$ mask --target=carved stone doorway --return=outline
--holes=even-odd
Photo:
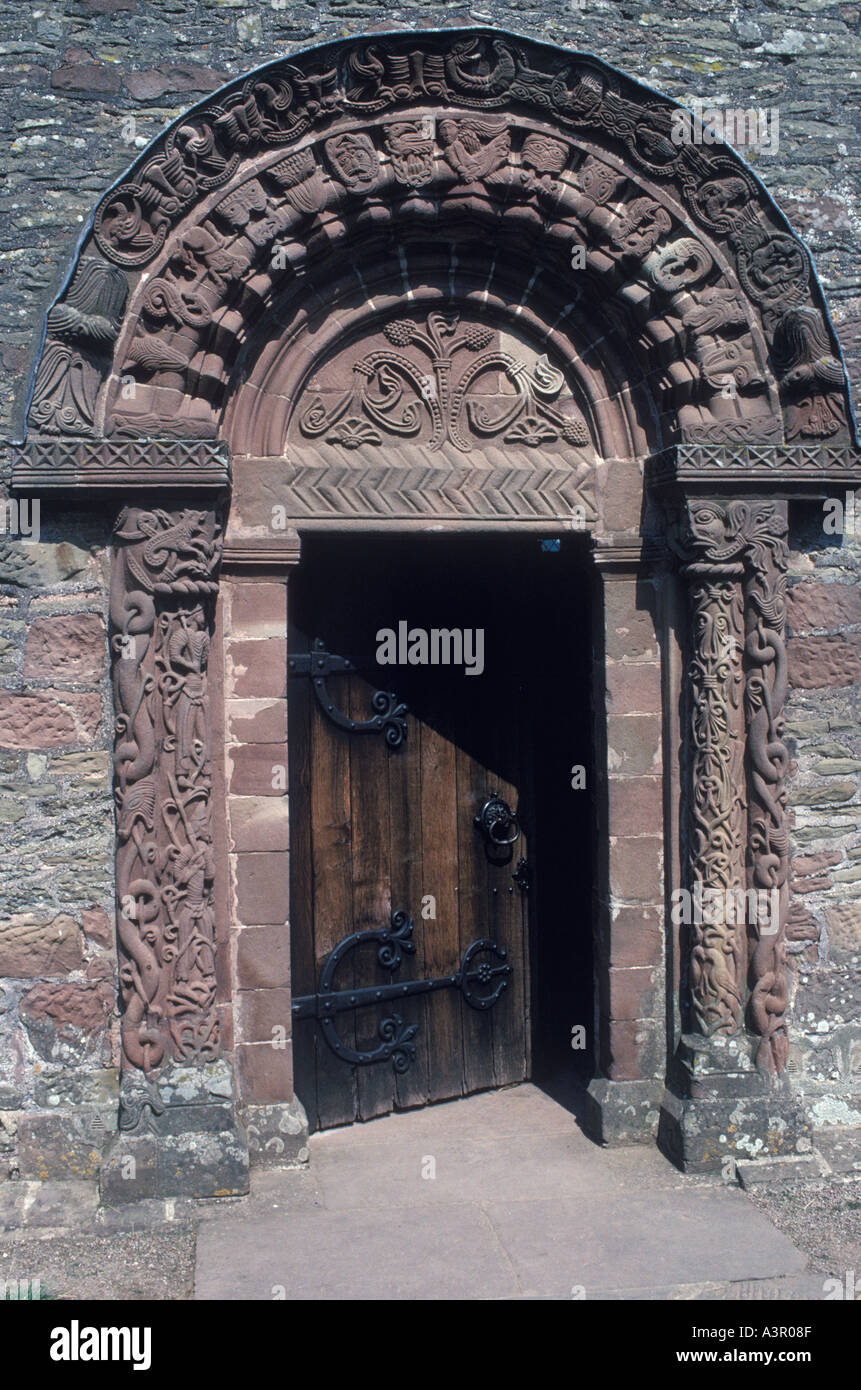
[[[800,1128],[785,1069],[788,1044],[784,944],[789,895],[783,705],[787,501],[861,482],[845,372],[809,256],[759,182],[732,149],[673,142],[673,103],[592,58],[485,29],[351,38],[276,61],[210,97],[169,127],[100,203],[48,327],[12,486],[114,509],[113,653],[116,722],[118,984],[124,1008],[121,1128],[104,1186],[117,1199],[147,1193],[112,1177],[134,1149],[156,1190],[169,1188],[182,1151],[193,1191],[241,1190],[249,1159],[282,1162],[302,1146],[289,1039],[291,1001],[286,876],[289,790],[272,778],[287,765],[287,589],[305,536],[317,531],[581,531],[595,565],[595,744],[598,838],[593,914],[595,979],[593,1121],[601,1139],[653,1139],[660,1108],[662,1144],[683,1166],[715,1167],[727,1132],[766,1136],[772,1152],[794,1147]],[[724,918],[678,934],[667,911],[673,889],[731,891],[774,886],[780,907],[768,934]]]

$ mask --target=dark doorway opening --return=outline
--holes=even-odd
[[[508,996],[493,1007],[491,1022],[453,996],[404,1001],[400,1016],[415,1025],[416,1057],[407,1075],[393,1077],[388,1061],[353,1067],[326,1044],[319,1016],[294,1019],[296,1087],[314,1129],[519,1080],[588,1079],[592,1073],[592,894],[594,777],[591,702],[592,649],[585,535],[475,534],[314,534],[303,536],[303,560],[290,583],[289,656],[311,653],[314,641],[353,664],[358,674],[332,673],[326,679],[326,697],[337,710],[360,720],[371,715],[373,691],[392,692],[409,710],[406,744],[422,741],[422,755],[411,772],[402,748],[386,748],[383,738],[332,726],[305,676],[289,683],[291,834],[290,910],[295,1000],[319,991],[321,966],[335,945],[351,934],[387,926],[390,910],[404,909],[416,920],[415,938],[425,946],[398,966],[397,980],[421,979],[454,968],[471,939],[507,939],[514,977]],[[396,635],[390,655],[410,652],[398,639],[405,622],[408,632],[472,632],[463,664],[389,664],[379,660],[386,630]],[[510,848],[486,843],[473,823],[484,797],[502,789],[516,811],[521,834]],[[384,1010],[343,1011],[336,1023],[348,1047],[372,1049]],[[339,967],[339,987],[366,988],[380,977],[361,948]],[[422,920],[426,897],[434,897],[435,921]],[[518,954],[516,919],[522,923],[522,961]]]

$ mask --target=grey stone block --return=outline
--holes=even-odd
[[[240,1107],[240,1117],[246,1131],[250,1163],[255,1167],[279,1167],[303,1165],[308,1161],[308,1127],[306,1114],[300,1102],[295,1099],[289,1103]]]
[[[607,1145],[619,1145],[654,1142],[657,1132],[660,1106],[664,1087],[661,1081],[651,1079],[636,1081],[612,1081],[598,1077],[588,1085],[584,1122],[590,1135],[599,1143]]]
[[[803,1179],[816,1178],[823,1174],[824,1166],[815,1154],[810,1153],[755,1160],[739,1160],[736,1165],[736,1172],[740,1186],[746,1190],[759,1185],[776,1185]]]
[[[100,1171],[100,1189],[102,1200],[108,1206],[151,1198],[188,1197],[196,1198],[243,1195],[249,1191],[248,1151],[242,1132],[235,1129],[230,1131],[151,1135],[119,1135],[116,1139]]]
[[[797,1101],[790,1094],[700,1099],[683,1099],[668,1090],[662,1102],[658,1138],[659,1146],[669,1159],[685,1172],[721,1172],[729,1161],[738,1162],[786,1157],[809,1151],[811,1127]]]
[[[89,1106],[60,1113],[20,1112],[18,1118],[18,1161],[20,1178],[47,1181],[59,1179],[82,1180],[96,1179],[103,1151],[116,1127],[116,1106]]]

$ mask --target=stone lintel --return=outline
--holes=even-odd
[[[368,445],[345,451],[336,447],[307,445],[299,453],[294,449],[284,455],[234,458],[236,485],[233,508],[250,530],[267,524],[268,503],[260,505],[265,484],[277,479],[278,495],[291,524],[308,529],[342,530],[389,527],[400,530],[433,530],[545,529],[549,526],[590,531],[595,526],[596,508],[591,482],[583,482],[569,458],[489,444],[482,451],[480,468],[464,453],[412,443],[407,461],[395,451]]]

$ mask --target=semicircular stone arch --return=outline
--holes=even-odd
[[[51,311],[29,414],[30,429],[49,434],[228,437],[235,452],[278,451],[286,442],[251,426],[250,382],[271,374],[273,330],[303,358],[313,353],[320,315],[341,312],[348,333],[363,305],[414,299],[424,282],[437,282],[439,302],[482,304],[498,327],[508,315],[566,372],[598,455],[643,456],[680,441],[714,444],[849,441],[851,418],[845,374],[808,254],[742,160],[728,147],[676,143],[675,106],[596,60],[513,37],[458,31],[448,34],[370,38],[324,47],[269,65],[183,115],[100,202],[67,290]]]

